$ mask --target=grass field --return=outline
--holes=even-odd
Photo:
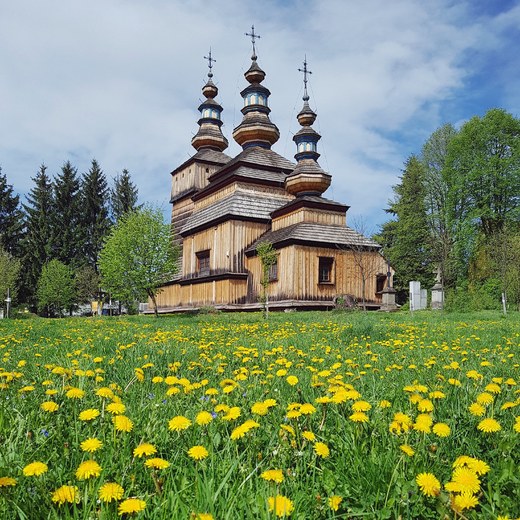
[[[495,313],[453,315],[423,312],[414,314],[312,313],[272,314],[268,322],[255,314],[87,319],[0,321],[0,519],[113,519],[117,518],[218,520],[280,518],[302,519],[467,518],[512,519],[520,517],[520,316],[503,317]]]

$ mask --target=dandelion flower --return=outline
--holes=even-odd
[[[494,396],[491,394],[486,392],[482,392],[484,393],[479,394],[476,399],[478,403],[485,406],[490,405],[494,400]]]
[[[400,446],[401,451],[403,452],[410,457],[411,457],[415,454],[415,450],[410,446],[406,444],[404,444]]]
[[[292,386],[295,386],[299,381],[298,377],[297,377],[293,375],[289,375],[286,379],[287,383]]]
[[[81,463],[76,471],[76,476],[78,480],[84,480],[88,479],[92,477],[98,477],[100,474],[102,469],[96,461],[92,460],[88,460]]]
[[[153,445],[149,443],[142,443],[136,447],[133,452],[133,456],[135,457],[139,457],[140,458],[144,456],[149,456],[155,454],[157,451],[154,445]]]
[[[17,482],[15,478],[9,477],[0,477],[0,487],[4,487],[15,486]]]
[[[190,419],[189,419],[184,416],[176,416],[169,421],[169,429],[173,431],[180,431],[185,430],[190,427],[192,423]]]
[[[123,415],[115,415],[112,417],[112,421],[116,430],[119,431],[130,432],[133,428],[133,422],[127,417]]]
[[[59,405],[56,402],[52,401],[46,401],[42,403],[41,402],[40,408],[44,411],[49,412],[51,413],[56,411],[59,409]]]
[[[303,438],[311,442],[314,442],[316,439],[316,437],[314,433],[310,431],[304,431],[302,434]]]
[[[205,411],[202,411],[197,414],[195,421],[199,426],[203,426],[208,424],[213,420],[213,416],[209,412]]]
[[[228,410],[228,411],[222,418],[223,420],[230,421],[237,419],[241,415],[241,411],[239,407],[233,407]]]
[[[472,403],[469,407],[469,412],[473,415],[479,417],[483,416],[485,412],[485,408],[481,404],[476,402],[477,403]]]
[[[101,448],[103,444],[99,439],[95,438],[87,438],[87,439],[83,441],[80,445],[81,449],[86,452],[92,453],[96,451]]]
[[[432,401],[428,399],[422,399],[418,402],[417,406],[419,411],[422,412],[432,412],[434,408]]]
[[[110,482],[102,485],[98,493],[99,499],[104,502],[108,502],[120,500],[124,493],[123,487],[118,484],[119,483]]]
[[[84,391],[78,388],[73,387],[69,389],[66,393],[66,397],[72,399],[81,399],[84,397],[85,393]]]
[[[256,402],[251,408],[251,413],[258,415],[263,416],[267,414],[269,410],[269,407],[263,402]]]
[[[480,480],[475,472],[469,468],[465,467],[459,467],[454,469],[452,477],[452,481],[446,484],[446,489],[450,491],[464,493],[468,493],[472,494],[477,493],[480,489]]]
[[[339,507],[339,506],[342,501],[343,500],[341,496],[334,495],[334,496],[329,497],[328,502],[329,507],[334,511],[338,511]]]
[[[39,476],[47,472],[48,468],[47,464],[42,462],[36,461],[26,465],[23,469],[23,474],[26,476]]]
[[[305,403],[301,405],[299,410],[302,415],[310,415],[315,413],[316,412],[316,408],[310,403]]]
[[[328,447],[325,443],[321,442],[316,442],[314,445],[314,450],[317,455],[323,458],[327,458],[330,454],[330,451]]]
[[[517,416],[515,419],[515,424],[513,426],[514,431],[518,433],[520,433],[520,416]]]
[[[112,398],[114,395],[113,391],[109,388],[107,387],[101,387],[96,391],[96,395],[100,397],[105,398],[112,399]]]
[[[194,515],[194,520],[214,520],[214,518],[212,514],[206,513],[197,513],[195,514]]]
[[[194,446],[188,450],[188,455],[193,459],[198,461],[201,460],[205,459],[209,454],[209,453],[205,447],[201,445],[198,445]]]
[[[456,495],[453,499],[453,505],[455,510],[459,511],[463,511],[463,510],[472,508],[478,505],[478,498],[472,494],[468,493],[463,493],[459,495]]]
[[[382,410],[383,409],[391,407],[391,402],[387,400],[382,400],[381,402],[380,400],[379,406]]]
[[[99,410],[95,409],[86,409],[81,412],[78,417],[80,421],[90,421],[98,417],[100,414]]]
[[[267,470],[263,472],[260,476],[262,478],[267,481],[272,481],[277,483],[281,483],[284,479],[283,473],[282,470],[278,469],[273,469],[271,470]]]
[[[277,517],[289,516],[292,512],[294,508],[293,502],[288,498],[282,495],[278,495],[275,497],[268,497],[269,512],[274,512]]]
[[[446,437],[450,435],[451,431],[450,426],[444,423],[437,423],[433,426],[432,430],[434,434],[440,437]]]
[[[416,478],[416,482],[420,488],[421,492],[427,496],[433,497],[438,495],[440,493],[441,485],[438,479],[431,473],[420,473]]]
[[[131,514],[139,512],[144,510],[146,506],[146,502],[143,500],[135,498],[128,498],[119,504],[118,510],[119,512],[118,514],[121,516],[125,514]]]
[[[124,414],[126,410],[126,406],[122,403],[118,402],[111,402],[113,403],[109,403],[106,407],[106,410],[110,413],[114,415],[119,415]]]
[[[161,458],[151,458],[145,461],[145,466],[150,468],[157,469],[165,469],[169,467],[170,466],[169,462]]]
[[[54,491],[52,497],[52,501],[61,505],[65,503],[79,503],[80,499],[80,495],[78,487],[69,485],[64,485]]]
[[[368,415],[363,412],[358,411],[360,412],[356,412],[349,416],[349,419],[354,422],[358,422],[365,423],[369,421],[369,419]]]
[[[477,429],[485,433],[493,433],[501,430],[501,426],[499,422],[496,420],[492,418],[485,418],[478,424]]]

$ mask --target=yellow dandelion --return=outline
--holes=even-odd
[[[73,387],[68,390],[65,394],[67,398],[74,399],[82,399],[86,393],[81,389]]]
[[[236,419],[241,416],[241,411],[239,407],[233,407],[228,410],[228,412],[221,418],[224,420],[228,421],[232,421]]]
[[[104,502],[118,501],[123,497],[124,491],[123,487],[117,483],[111,482],[103,484],[99,490],[98,495],[100,500]]]
[[[483,416],[485,412],[485,408],[481,404],[476,402],[477,403],[472,403],[469,407],[469,412],[473,415],[479,417]]]
[[[23,469],[23,475],[28,476],[40,476],[48,471],[48,466],[44,463],[39,461],[35,461],[27,465]]]
[[[113,391],[110,388],[106,387],[101,387],[96,391],[96,395],[100,397],[105,398],[112,399],[114,395]]]
[[[146,502],[143,500],[135,498],[128,498],[119,504],[118,510],[119,512],[118,514],[121,516],[125,514],[131,514],[139,512],[144,510],[146,506]]]
[[[314,445],[314,450],[317,455],[323,458],[327,458],[330,454],[330,451],[328,447],[325,443],[321,442],[316,442]]]
[[[391,407],[392,405],[390,401],[386,400],[381,400],[379,404],[379,406],[381,409],[385,409]]]
[[[68,503],[80,503],[80,495],[78,487],[69,485],[64,485],[54,491],[52,497],[52,501],[61,505]]]
[[[40,408],[44,411],[49,412],[51,413],[56,411],[59,409],[59,405],[56,402],[52,401],[46,401],[42,403],[41,402]]]
[[[14,478],[10,477],[0,477],[0,487],[8,487],[15,486],[17,482],[18,481]]]
[[[354,402],[352,405],[352,410],[355,412],[364,412],[368,411],[372,408],[371,404],[366,401],[359,400],[359,401]]]
[[[421,412],[432,412],[434,408],[432,401],[428,399],[421,399],[417,404],[418,410]]]
[[[114,415],[119,415],[124,414],[126,410],[126,406],[122,403],[118,402],[111,402],[113,403],[109,403],[106,407],[106,410],[110,413]]]
[[[193,459],[197,461],[205,459],[209,454],[208,450],[203,446],[201,445],[197,445],[195,446],[194,446],[188,450],[188,455]]]
[[[189,419],[184,416],[174,416],[169,422],[169,429],[173,431],[180,431],[185,430],[190,427],[192,423]]]
[[[80,412],[80,413],[78,417],[80,421],[90,421],[96,418],[100,415],[100,411],[96,409],[87,409]]]
[[[328,502],[329,507],[334,511],[338,511],[340,505],[342,501],[343,500],[341,496],[334,495],[334,496],[329,497]]]
[[[287,383],[292,386],[295,386],[299,381],[298,377],[297,377],[293,375],[289,375],[286,379]]]
[[[446,437],[450,435],[451,431],[450,426],[444,423],[437,423],[433,426],[432,430],[434,434],[440,437]]]
[[[78,480],[84,480],[88,479],[92,477],[98,477],[100,474],[102,469],[100,465],[96,461],[92,460],[88,460],[81,463],[76,471],[76,476]]]
[[[293,502],[288,498],[282,495],[276,495],[278,496],[268,498],[268,504],[270,512],[274,512],[277,517],[282,517],[290,515],[294,509]]]
[[[283,473],[282,470],[278,469],[273,469],[271,470],[267,470],[263,472],[260,476],[262,478],[267,481],[273,481],[271,482],[281,483],[284,479]]]
[[[457,495],[453,498],[453,505],[455,510],[460,512],[466,509],[470,509],[475,507],[478,503],[478,498],[470,493],[461,493],[463,494]]]
[[[356,412],[349,416],[350,421],[357,422],[366,423],[370,420],[369,419],[368,415],[363,412],[358,411],[360,412]]]
[[[416,482],[420,488],[421,492],[427,496],[433,497],[439,495],[441,489],[441,485],[438,479],[431,473],[420,473],[416,478]]]
[[[208,513],[197,513],[193,515],[194,520],[214,520],[214,518],[212,514]]]
[[[476,401],[480,404],[486,406],[492,404],[494,400],[494,396],[492,394],[485,392],[478,394]]]
[[[202,411],[197,414],[195,421],[199,426],[203,426],[209,424],[213,419],[213,417],[210,412],[204,411]]]
[[[251,408],[251,413],[255,414],[256,415],[263,416],[267,414],[269,410],[269,407],[263,402],[257,402],[256,404],[255,402]]]
[[[91,453],[95,452],[103,446],[103,444],[99,439],[91,437],[92,438],[88,438],[81,443],[80,446],[83,451]]]
[[[149,456],[154,454],[158,451],[157,450],[155,446],[149,443],[140,443],[133,451],[133,456],[136,457],[142,458],[144,456]]]
[[[404,444],[400,446],[400,450],[410,457],[411,457],[415,454],[415,450],[410,446],[406,444]]]
[[[493,418],[486,418],[482,420],[478,423],[477,429],[485,433],[492,433],[497,432],[501,430],[501,426],[499,422]]]
[[[305,403],[301,405],[299,410],[302,415],[310,415],[315,413],[316,412],[316,408],[310,403]]]
[[[302,434],[303,438],[311,442],[314,442],[316,439],[316,437],[314,433],[310,431],[304,431]]]
[[[112,421],[116,430],[118,431],[129,432],[133,429],[133,422],[127,417],[123,415],[115,415],[112,417]]]
[[[146,460],[145,462],[145,466],[150,468],[157,469],[165,469],[169,467],[170,463],[167,461],[161,458],[155,457],[157,458],[151,458]]]

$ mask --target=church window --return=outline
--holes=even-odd
[[[275,263],[269,266],[269,270],[268,275],[269,282],[276,281],[278,280],[278,262],[276,261]]]
[[[333,272],[334,258],[330,257],[319,257],[319,283],[333,283]]]
[[[196,253],[197,261],[197,272],[200,274],[209,274],[210,268],[210,250],[201,251]]]

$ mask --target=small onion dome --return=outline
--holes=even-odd
[[[254,54],[252,57],[252,63],[249,69],[245,73],[244,75],[247,81],[252,84],[255,83],[261,83],[265,78],[265,73],[260,67],[257,62],[257,58]]]
[[[318,163],[313,159],[300,159],[292,173],[285,178],[285,189],[290,193],[297,196],[311,195],[315,195],[319,196],[327,190],[331,183],[331,175],[322,170]]]
[[[317,152],[317,142],[322,138],[311,126],[305,126],[292,137],[297,146],[297,152],[294,157],[298,161],[302,159],[312,159],[316,161],[321,155]]]
[[[310,108],[308,101],[308,96],[306,96],[306,100],[304,97],[304,104],[302,109],[297,116],[298,123],[302,126],[311,126],[315,121],[317,116],[315,112]]]
[[[269,116],[270,110],[268,106],[268,99],[270,95],[270,91],[264,86],[260,84],[265,77],[265,72],[258,66],[255,55],[252,55],[252,65],[244,75],[246,79],[250,84],[240,93],[244,100],[244,107],[240,110],[244,116],[242,122],[233,130],[233,137],[238,144],[244,149],[254,146],[260,146],[264,148],[270,149],[273,144],[278,141],[280,136],[278,128],[270,121]]]
[[[197,151],[204,148],[222,151],[228,147],[228,141],[222,133],[221,128],[223,123],[221,119],[221,114],[223,110],[222,106],[214,99],[218,93],[218,89],[212,80],[211,71],[208,75],[209,79],[202,89],[202,92],[206,99],[198,108],[202,116],[198,121],[199,129],[196,135],[192,138],[191,144]]]

